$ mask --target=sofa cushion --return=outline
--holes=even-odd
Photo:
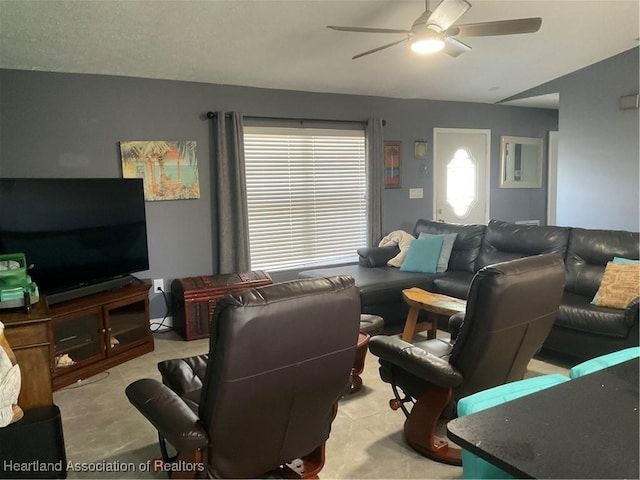
[[[443,243],[443,236],[437,235],[432,235],[412,241],[408,249],[406,256],[399,271],[406,272],[436,273],[439,259]]]
[[[439,235],[443,238],[443,243],[438,260],[436,269],[437,273],[442,273],[447,271],[450,257],[457,234],[453,233],[454,234],[443,234]],[[434,235],[432,234],[428,234],[423,232],[419,235],[418,239],[429,237]]]
[[[565,291],[554,326],[604,336],[623,339],[627,337],[631,328],[625,319],[624,310],[595,306],[590,303],[590,298],[585,296]]]
[[[640,234],[636,232],[574,228],[570,232],[568,247],[565,259],[566,271],[567,275],[565,289],[571,292],[588,296],[590,300],[599,288],[606,264],[616,256],[631,259],[638,259],[640,255]]]
[[[639,296],[640,280],[640,264],[617,264],[613,262],[609,262],[606,267],[597,295],[596,306],[625,309],[631,301]]]
[[[564,258],[571,228],[566,227],[522,225],[496,220],[491,220],[487,226],[476,266],[477,270],[485,266],[518,258],[542,254],[557,254]]]
[[[466,299],[474,274],[469,272],[456,272],[450,271],[446,275],[433,278],[433,292],[442,294],[462,299]]]
[[[640,260],[634,260],[618,257],[614,257],[612,261],[615,264],[635,264],[640,263]],[[598,297],[598,293],[597,291],[591,302],[593,305],[597,304]],[[601,284],[602,286],[602,281]]]
[[[436,274],[430,274],[411,272],[403,272],[394,267],[383,267],[369,268],[358,265],[347,265],[345,266],[303,271],[299,273],[299,278],[313,278],[340,275],[348,275],[354,278],[356,286],[359,288],[363,305],[396,302],[403,302],[401,291],[406,288],[417,287],[427,290],[432,289],[432,282]]]
[[[483,236],[485,229],[485,225],[467,224],[452,224],[421,219],[416,224],[414,230],[414,236],[418,237],[420,233],[437,234],[457,234],[449,260],[448,271],[464,271],[474,273],[476,260],[480,251]]]

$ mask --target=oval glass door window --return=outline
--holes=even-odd
[[[476,163],[468,149],[461,147],[456,150],[453,157],[447,165],[447,172],[446,201],[452,207],[454,214],[460,218],[466,217],[477,200],[477,172]]]

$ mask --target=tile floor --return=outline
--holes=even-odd
[[[173,333],[155,333],[155,351],[145,355],[54,393],[54,402],[59,406],[62,413],[67,459],[74,464],[76,469],[68,472],[68,478],[167,478],[166,474],[145,471],[146,462],[160,456],[156,433],[152,426],[128,401],[124,393],[125,387],[134,380],[147,377],[161,379],[155,366],[159,361],[205,353],[208,348],[208,339],[185,342]],[[404,416],[400,411],[391,411],[387,402],[392,396],[390,387],[379,379],[377,369],[377,358],[369,354],[362,377],[365,384],[360,391],[342,399],[327,445],[326,462],[320,478],[336,479],[374,478],[378,479],[443,478],[462,478],[462,468],[441,464],[422,457],[405,444],[402,431]],[[566,368],[535,359],[529,365],[528,376],[550,373],[568,373]],[[120,471],[94,471],[107,469]]]

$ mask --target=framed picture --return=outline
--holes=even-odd
[[[400,188],[401,186],[400,182],[401,160],[401,142],[397,141],[386,141],[384,144],[384,188]]]
[[[123,176],[125,178],[142,178],[144,187],[144,197],[146,201],[172,200],[183,199],[196,199],[200,197],[198,170],[196,153],[197,141],[163,141],[121,141],[120,146]]]
[[[423,141],[415,141],[414,144],[414,157],[417,159],[425,160],[427,156],[427,146],[428,146],[427,142]]]

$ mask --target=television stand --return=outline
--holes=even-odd
[[[5,335],[17,358],[22,372],[22,385],[18,403],[24,409],[53,404],[52,392],[154,350],[154,341],[150,330],[148,293],[151,286],[149,281],[142,281],[132,277],[134,282],[114,290],[102,292],[48,306],[43,295],[28,313],[21,309],[10,309],[0,310],[0,320],[5,324]]]
[[[126,275],[124,276],[118,277],[87,285],[71,289],[48,294],[47,293],[46,298],[48,305],[52,305],[83,297],[102,292],[117,289],[133,283],[136,279],[130,275]]]
[[[55,304],[49,306],[51,337],[53,341],[50,362],[53,390],[57,390],[65,386],[82,380],[127,361],[154,350],[154,341],[150,330],[148,293],[151,286],[150,282],[128,277],[133,280],[127,285]]]

